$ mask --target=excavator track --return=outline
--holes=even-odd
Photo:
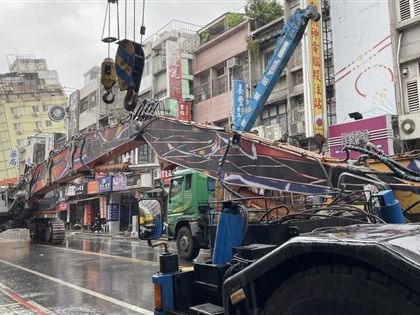
[[[59,219],[55,218],[37,218],[33,219],[30,225],[30,235],[32,240],[37,242],[41,242],[51,244],[59,244],[63,242],[65,235],[65,226],[63,221]]]
[[[46,241],[49,243],[53,243],[55,244],[62,243],[64,239],[65,235],[65,226],[63,221],[59,219],[51,219],[48,223],[47,233],[49,237],[48,239],[46,236]]]

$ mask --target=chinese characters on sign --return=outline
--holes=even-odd
[[[168,91],[168,95],[170,99],[181,100],[182,98],[182,78],[181,55],[181,50],[178,43],[173,41],[168,40],[166,43],[167,62],[167,66],[168,70],[167,72],[169,85]]]
[[[318,134],[325,135],[324,108],[324,86],[323,63],[323,59],[321,35],[321,20],[317,21],[312,20],[310,23],[309,48],[311,71],[310,75],[311,79],[311,91],[313,127],[314,135]],[[316,7],[319,13],[321,10],[320,0],[311,0],[310,4]]]
[[[178,101],[178,120],[189,121],[191,121],[191,106],[190,102],[186,101]]]
[[[233,102],[233,115],[232,119],[235,131],[236,130],[240,130],[240,125],[242,117],[243,117],[246,105],[246,82],[241,80],[233,80],[232,84]]]
[[[99,187],[99,191],[100,193],[107,192],[111,192],[112,190],[112,178],[111,176],[107,176],[98,179]]]
[[[108,205],[108,220],[111,221],[119,221],[119,204],[117,203],[111,203],[109,204]]]
[[[341,134],[341,141],[343,146],[347,145],[351,145],[358,146],[362,143],[366,143],[369,142],[369,131],[366,129],[362,130],[359,130]]]
[[[13,167],[16,167],[18,162],[17,163],[18,159],[18,154],[17,150],[13,149],[9,151],[9,157],[8,164]]]

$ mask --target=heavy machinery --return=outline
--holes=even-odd
[[[324,313],[329,314],[415,314],[419,313],[420,261],[417,244],[420,225],[381,224],[386,221],[402,223],[402,210],[413,210],[419,203],[420,183],[419,174],[376,151],[357,147],[346,147],[345,150],[361,150],[367,157],[376,159],[384,165],[385,170],[375,170],[355,161],[333,159],[285,144],[266,140],[245,132],[263,105],[264,98],[259,96],[239,132],[191,122],[182,122],[163,116],[158,102],[151,101],[135,102],[136,108],[127,119],[117,125],[94,131],[72,138],[62,150],[52,153],[45,162],[29,168],[18,185],[7,192],[13,201],[8,213],[16,226],[29,226],[32,236],[49,242],[62,240],[62,223],[50,212],[44,211],[47,194],[80,176],[89,173],[118,156],[147,143],[152,147],[162,161],[193,169],[215,178],[235,199],[224,201],[218,220],[212,264],[195,263],[193,271],[179,272],[177,256],[166,252],[161,256],[160,271],[153,279],[155,286],[155,313],[160,314],[176,314],[189,312],[193,314],[304,314]],[[299,41],[309,20],[318,18],[316,12],[310,7],[305,10],[296,10],[282,31],[275,54],[268,66],[269,77],[264,77],[258,93],[268,94]],[[299,194],[307,197],[298,209],[289,207],[285,195],[277,197],[283,204],[268,208],[258,224],[249,224],[247,210],[242,204],[247,201],[238,191],[240,186]],[[145,208],[146,218],[140,213],[140,237],[151,241],[162,234],[162,221],[158,201],[148,200]],[[400,204],[393,196],[399,194],[412,194]],[[415,155],[406,158],[414,160],[420,157]],[[147,211],[152,206],[153,214]]]
[[[212,201],[214,201],[214,194],[215,182],[214,178],[206,176],[199,172],[189,169],[183,170],[176,170],[172,176],[166,208],[166,220],[168,228],[167,234],[170,239],[175,239],[177,244],[177,250],[179,255],[182,259],[191,260],[198,256],[200,248],[208,248],[209,244],[209,228],[211,208]]]
[[[302,35],[308,21],[318,18],[311,7],[303,11],[297,10],[283,29],[274,54],[245,114],[240,118],[237,131],[226,133],[219,129],[186,123],[181,126],[175,121],[150,118],[144,125],[143,137],[163,160],[201,171],[218,179],[221,185],[235,198],[223,203],[223,210],[219,213],[211,261],[206,263],[194,262],[192,271],[179,271],[177,256],[166,251],[160,258],[160,270],[153,278],[155,297],[155,314],[385,314],[420,314],[420,256],[417,245],[420,225],[402,225],[406,221],[399,202],[393,194],[410,195],[403,207],[406,211],[420,205],[419,190],[420,174],[397,163],[372,146],[367,148],[347,146],[344,150],[355,150],[366,155],[358,161],[334,160],[280,143],[270,143],[246,133],[251,127]],[[249,224],[248,211],[244,205],[251,198],[243,198],[233,186],[242,186],[298,193],[311,196],[311,203],[303,202],[298,211],[289,207],[284,195],[279,198],[284,203],[266,210],[258,224]],[[140,234],[140,238],[150,241],[161,236],[161,220],[157,220],[154,228],[149,226],[147,237]],[[386,170],[372,170],[364,161],[369,158],[377,159]],[[161,207],[158,200],[139,201],[153,203],[155,210]]]

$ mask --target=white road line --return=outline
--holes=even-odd
[[[107,254],[94,252],[87,251],[69,248],[56,246],[37,244],[37,246],[51,248],[78,253],[81,254],[85,254],[104,257],[113,258],[126,261],[129,261],[133,263],[138,263],[147,264],[155,266],[159,264],[159,262],[157,261],[142,260],[142,259],[133,258],[121,256]]]
[[[62,285],[79,291],[90,295],[103,300],[120,306],[131,310],[141,314],[148,315],[153,315],[153,312],[140,307],[135,305],[130,304],[109,296],[93,291],[65,281],[57,278],[52,277],[47,275],[15,264],[4,260],[0,259],[0,263],[2,263],[10,266],[27,272]]]

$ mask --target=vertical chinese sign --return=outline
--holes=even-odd
[[[318,134],[325,135],[327,126],[325,119],[326,115],[325,110],[325,92],[323,56],[322,35],[322,25],[321,27],[322,19],[318,21],[310,20],[309,35],[309,59],[310,65],[311,99],[312,109],[313,133],[314,135]],[[317,11],[321,13],[321,5],[320,0],[310,0],[310,5],[316,7]]]
[[[176,105],[182,98],[182,73],[181,50],[178,42],[173,41],[169,40],[166,43],[166,63],[167,67],[168,97],[168,105],[175,108],[170,108],[170,112],[177,116],[174,112],[178,109]]]
[[[243,117],[246,105],[246,82],[241,80],[233,80],[232,85],[233,108],[233,114],[232,120],[234,128],[234,130],[241,130],[240,126],[242,115]]]
[[[178,111],[177,116],[178,120],[187,121],[191,121],[191,102],[189,101],[178,101]]]
[[[15,149],[13,149],[9,151],[9,157],[8,162],[9,166],[13,167],[17,167],[18,165],[18,151]]]

